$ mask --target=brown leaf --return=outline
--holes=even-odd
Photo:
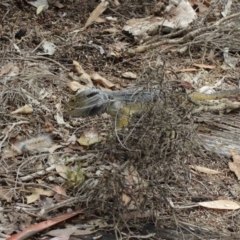
[[[213,65],[197,64],[192,64],[195,66],[200,68],[209,69],[214,69],[217,67]]]
[[[53,189],[59,193],[55,193],[54,197],[58,202],[62,201],[66,199],[67,198],[62,195],[66,195],[66,191],[63,187],[59,186],[54,186]]]
[[[31,105],[26,105],[10,113],[11,114],[16,114],[20,113],[24,114],[28,114],[33,112],[33,109]]]
[[[76,72],[80,75],[84,73],[85,73],[85,72],[79,62],[78,62],[74,60],[73,61],[73,65],[74,67]]]
[[[67,177],[66,172],[67,172],[69,168],[64,165],[59,164],[59,165],[56,166],[56,170],[62,178],[67,179]]]
[[[127,205],[127,203],[128,205],[131,200],[131,196],[130,198],[127,194],[123,193],[122,196],[122,200],[124,204],[125,207]]]
[[[54,192],[50,190],[46,190],[38,188],[35,188],[30,190],[32,193],[31,195],[27,196],[26,195],[27,200],[27,204],[33,203],[34,202],[39,199],[40,195],[47,196],[53,196],[54,194]]]
[[[11,63],[8,64],[1,69],[0,76],[1,76],[10,72],[14,65]]]
[[[81,211],[77,211],[69,213],[64,214],[55,218],[49,219],[45,221],[41,222],[37,224],[32,225],[23,230],[23,231],[11,236],[12,237],[7,238],[7,240],[21,240],[26,239],[34,235],[39,232],[59,223],[64,221],[77,215],[81,213],[83,211],[79,210]]]
[[[197,171],[208,174],[219,174],[220,172],[215,170],[200,166],[194,165],[196,166],[192,166],[190,167]]]
[[[109,3],[106,1],[104,1],[100,3],[93,11],[90,15],[83,29],[85,29],[95,21],[96,21],[96,20],[106,9]]]
[[[240,179],[240,155],[238,155],[236,151],[232,150],[230,152],[231,156],[232,154],[233,162],[229,162],[229,166],[230,170],[234,172],[238,179],[239,181]]]
[[[137,79],[137,75],[135,73],[129,72],[124,72],[126,73],[122,73],[122,75],[124,78],[133,79]]]
[[[120,4],[118,0],[114,0],[114,4],[117,6],[121,5]]]
[[[68,82],[67,85],[72,91],[76,91],[80,89],[83,90],[85,90],[87,87],[83,85],[76,81],[70,81],[72,82]]]
[[[233,201],[229,200],[218,200],[214,201],[202,202],[198,203],[200,206],[212,209],[216,209],[231,210],[235,210],[240,208],[240,205],[237,203]]]
[[[194,72],[198,70],[194,68],[186,68],[188,69],[184,69],[176,70],[176,72]],[[167,71],[167,73],[172,73],[169,71]]]
[[[27,205],[28,204],[32,203],[38,200],[40,196],[39,194],[35,192],[35,193],[30,194],[32,195],[26,196],[27,201]]]
[[[86,73],[83,73],[79,78],[80,81],[84,82],[87,86],[92,87],[93,85],[93,83],[92,83],[90,75]]]
[[[0,199],[3,200],[8,201],[6,202],[11,202],[11,191],[8,191],[10,190],[6,188],[6,187],[5,185],[3,189],[3,186],[0,186]]]
[[[98,73],[95,72],[91,74],[91,77],[93,81],[97,82],[97,83],[102,85],[103,86],[107,88],[111,88],[110,89],[115,87],[117,86],[106,79],[100,76]]]

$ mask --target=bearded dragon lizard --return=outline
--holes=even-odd
[[[143,110],[147,103],[151,102],[163,93],[159,90],[154,90],[151,92],[145,91],[142,89],[131,90],[111,91],[105,91],[97,89],[88,89],[82,91],[76,95],[70,98],[69,102],[65,105],[65,110],[68,115],[76,117],[85,117],[97,115],[101,114],[105,112],[118,119],[117,123],[117,127],[120,128],[128,125],[129,119],[130,116],[135,113],[140,112]],[[228,90],[214,93],[210,94],[206,94],[197,92],[193,92],[188,95],[190,99],[194,102],[200,102],[212,100],[216,100],[238,95],[240,95],[240,89],[236,89],[232,90]]]

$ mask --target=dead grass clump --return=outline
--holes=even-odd
[[[172,93],[169,86],[165,86],[164,89],[165,94],[160,94],[155,102],[150,104],[145,112],[133,118],[128,128],[120,131],[109,134],[109,138],[101,147],[98,158],[91,162],[89,169],[83,169],[84,173],[88,178],[85,182],[77,191],[76,195],[86,194],[88,207],[117,223],[125,221],[126,225],[131,226],[130,222],[139,221],[141,218],[159,220],[159,215],[169,214],[170,209],[169,202],[169,198],[178,196],[184,197],[184,190],[186,187],[186,175],[187,171],[185,165],[196,154],[197,146],[192,139],[193,133],[193,129],[189,122],[189,109],[180,105],[178,96],[182,93]]]
[[[9,106],[14,106],[16,107],[25,103],[26,103],[27,99],[27,96],[22,92],[21,88],[14,86],[10,87],[3,87],[2,92],[1,90],[0,96],[1,106],[2,112],[4,112],[8,110]]]

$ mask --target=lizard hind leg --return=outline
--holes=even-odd
[[[138,113],[142,112],[142,104],[138,103],[130,103],[132,104],[126,103],[128,104],[123,104],[116,114],[115,117],[115,127],[116,125],[117,129],[121,129],[121,128],[129,126],[130,121],[132,120],[132,116]]]

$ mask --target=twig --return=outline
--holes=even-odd
[[[41,56],[27,56],[26,59],[33,59],[42,60],[46,60],[54,63],[58,65],[64,69],[64,70],[68,71],[70,70],[58,62],[53,59]]]
[[[33,53],[44,43],[45,39],[43,39],[39,45],[33,50],[32,49],[32,53]]]
[[[225,18],[221,19],[215,23],[211,25],[206,27],[200,28],[193,30],[181,38],[175,39],[166,39],[159,42],[154,43],[146,45],[141,45],[134,49],[128,49],[128,53],[131,55],[138,53],[142,53],[148,50],[153,49],[165,44],[179,44],[184,43],[189,40],[191,40],[205,32],[210,31],[211,31],[218,28],[223,23],[232,19],[240,16],[240,13],[235,13],[237,14],[233,14]]]

